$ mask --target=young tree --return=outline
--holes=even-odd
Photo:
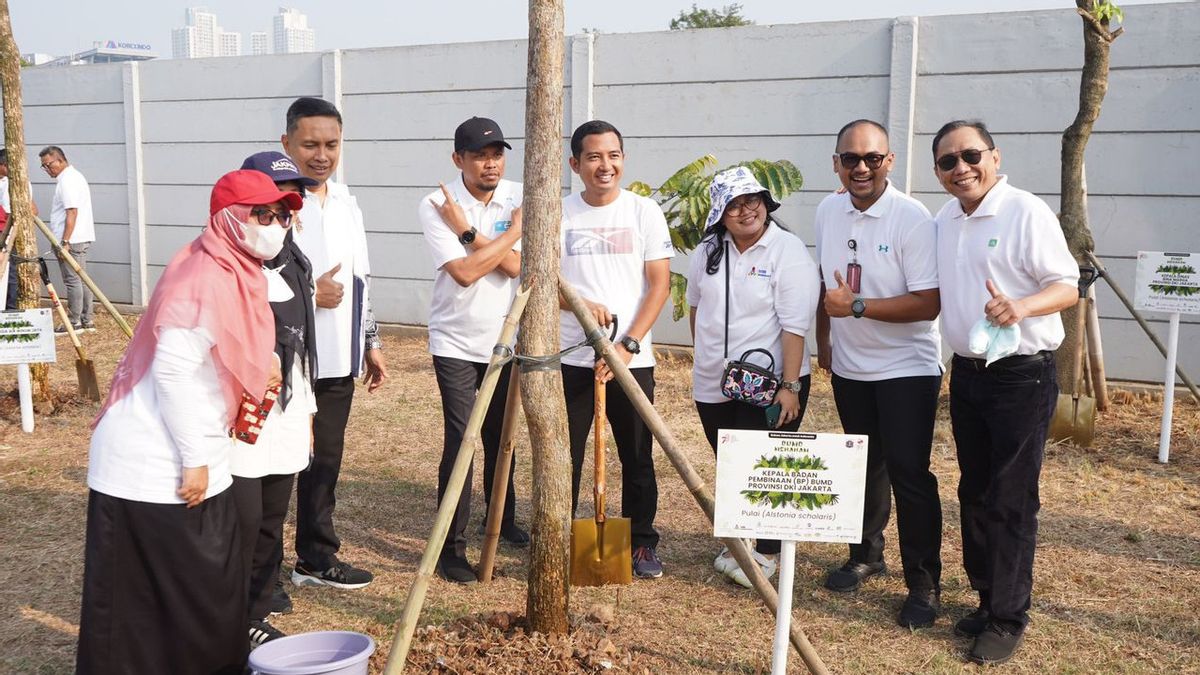
[[[672,30],[681,30],[753,25],[754,21],[741,16],[742,4],[731,4],[718,9],[702,9],[693,3],[690,11],[682,10],[677,18],[671,20],[669,27]]]
[[[559,351],[559,309],[558,292],[561,167],[563,112],[562,108],[564,29],[563,0],[530,0],[526,102],[522,258],[522,276],[535,282],[520,325],[521,352],[533,355],[549,355]],[[532,540],[528,581],[527,614],[532,631],[563,633],[568,631],[569,552],[571,525],[571,469],[561,375],[556,363],[552,368],[531,370],[520,374],[521,392],[531,443],[533,481],[532,488]]]

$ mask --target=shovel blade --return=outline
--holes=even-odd
[[[97,403],[101,400],[101,396],[97,377],[93,363],[87,359],[77,359],[75,363],[77,374],[77,380],[81,397]]]
[[[594,519],[577,519],[572,522],[570,577],[572,586],[597,586],[632,583],[631,527],[629,518],[608,518],[602,523],[596,523]]]
[[[1096,405],[1094,398],[1082,396],[1076,399],[1070,395],[1060,394],[1057,399],[1056,406],[1051,422],[1049,435],[1053,442],[1069,441],[1081,447],[1089,447],[1094,439],[1094,430]]]

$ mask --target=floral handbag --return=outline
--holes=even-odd
[[[730,296],[729,273],[730,262],[727,242],[725,242],[724,262],[726,295],[725,302],[725,339],[724,356],[727,363],[722,375],[721,393],[727,398],[765,408],[772,405],[780,385],[780,380],[774,373],[775,364],[773,355],[765,349],[757,348],[748,350],[737,360],[728,360],[728,336]],[[769,364],[764,368],[748,361],[749,357],[756,352],[765,355]]]

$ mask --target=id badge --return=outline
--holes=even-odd
[[[862,269],[861,265],[855,262],[851,262],[847,264],[846,282],[852,293],[857,294],[861,292],[861,279]]]

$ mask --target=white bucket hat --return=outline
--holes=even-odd
[[[729,202],[736,197],[746,194],[761,193],[768,212],[773,212],[778,209],[780,205],[766,188],[758,182],[751,171],[745,167],[737,167],[720,172],[714,176],[709,189],[711,207],[706,221],[705,228],[707,230],[720,220]]]

